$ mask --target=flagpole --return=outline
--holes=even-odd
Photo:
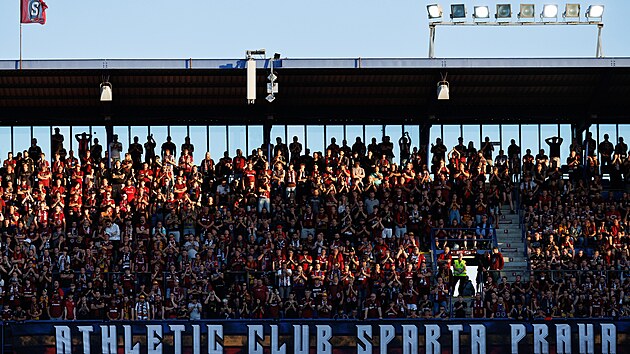
[[[22,28],[23,26],[20,20],[20,42],[19,65],[19,69],[22,70]]]

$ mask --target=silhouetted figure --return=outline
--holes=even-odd
[[[133,162],[135,168],[139,168],[142,162],[143,146],[139,143],[139,139],[136,135],[134,138],[134,142],[129,146],[128,152],[132,158]]]
[[[31,145],[28,151],[28,154],[36,164],[40,161],[42,152],[41,148],[37,145],[37,140],[38,139],[34,138],[31,141]]]
[[[91,152],[91,156],[95,163],[96,164],[100,163],[103,157],[102,156],[103,148],[99,143],[99,139],[94,137],[92,146],[90,150]]]
[[[411,146],[412,142],[408,132],[405,132],[402,137],[398,141],[400,149],[400,163],[402,167],[409,160],[411,151]]]
[[[51,148],[53,155],[58,154],[62,160],[64,160],[66,156],[67,152],[63,147],[64,137],[60,132],[60,128],[56,128],[54,129],[55,133],[51,136]]]
[[[79,134],[75,134],[75,138],[79,144],[78,153],[80,158],[84,158],[86,153],[89,149],[89,145],[92,135],[84,132]]]
[[[153,134],[150,134],[147,138],[147,142],[144,143],[145,155],[145,163],[151,164],[153,161],[155,157],[155,149],[157,145],[153,137]]]
[[[366,147],[364,143],[362,141],[360,137],[356,137],[355,143],[352,146],[352,154],[357,153],[359,157],[361,157],[365,156],[366,152]]]
[[[120,161],[120,155],[122,151],[123,150],[122,145],[118,140],[118,135],[114,133],[113,137],[113,141],[109,144],[109,149],[108,149],[110,160],[111,165],[109,166],[113,166],[116,161]]]
[[[560,163],[560,149],[563,142],[563,138],[559,137],[550,137],[544,140],[549,146],[549,156],[551,161],[550,165],[552,168],[559,167]]]
[[[190,156],[194,156],[194,146],[190,141],[190,137],[188,136],[185,137],[185,141],[181,146],[181,151],[188,150],[188,152]]]
[[[290,156],[290,160],[291,162],[295,162],[300,156],[303,148],[301,143],[298,141],[298,137],[294,135],[293,140],[293,141],[289,146]]]
[[[600,160],[602,173],[607,172],[608,168],[612,162],[612,157],[614,150],[614,146],[609,140],[609,135],[604,133],[604,140],[599,144],[598,148],[601,156]]]
[[[162,158],[164,161],[164,156],[166,156],[166,150],[170,151],[172,156],[176,156],[176,146],[172,141],[172,140],[171,136],[167,136],[167,141],[162,144],[161,149]]]

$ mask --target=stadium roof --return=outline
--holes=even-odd
[[[450,59],[356,59],[282,59],[274,62],[279,84],[277,98],[272,104],[264,100],[270,60],[258,60],[258,98],[254,105],[247,105],[245,60],[233,59],[117,60],[43,60],[23,61],[21,71],[17,60],[0,61],[0,125],[92,124],[137,125],[156,124],[237,124],[260,123],[273,115],[273,122],[279,124],[417,124],[429,121],[443,123],[543,123],[587,121],[616,123],[630,119],[630,58]],[[451,91],[449,101],[437,101],[436,86],[443,74],[448,74]],[[106,104],[99,101],[99,86],[105,75],[113,85],[113,102]]]

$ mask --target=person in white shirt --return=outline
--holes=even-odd
[[[191,320],[200,320],[201,318],[202,305],[198,302],[197,298],[193,298],[191,303],[188,304],[188,308],[190,319]]]
[[[113,241],[120,241],[120,229],[118,225],[110,220],[108,220],[106,224],[105,233],[107,235],[108,235],[110,240]]]

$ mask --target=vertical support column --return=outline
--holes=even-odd
[[[227,124],[225,127],[226,140],[226,144],[225,145],[226,147],[226,151],[230,152],[230,148],[229,131],[229,127]],[[223,152],[221,152],[221,159],[223,156]]]
[[[52,145],[52,139],[51,141],[49,154],[49,158],[51,163],[52,164],[54,156],[53,154]],[[53,133],[53,129],[52,124],[50,127],[49,125],[50,131],[49,136],[52,137]],[[12,142],[12,138],[11,136],[11,140]],[[13,152],[13,149],[12,150]]]
[[[604,56],[603,52],[602,37],[602,32],[604,25],[603,23],[600,23],[597,25],[598,29],[597,48],[596,51],[596,58],[603,58]]]
[[[435,37],[436,27],[434,24],[430,24],[429,27],[430,31],[429,32],[429,58],[435,58]]]
[[[432,124],[428,123],[424,123],[419,125],[420,132],[419,137],[418,147],[420,152],[424,149],[425,153],[425,162],[430,169],[430,161],[429,157],[431,140],[430,142],[430,135]]]
[[[249,154],[250,149],[249,148],[249,127],[247,124],[245,127],[245,146],[244,155],[246,158]]]
[[[206,125],[206,152],[210,152],[210,132],[209,125]]]
[[[362,126],[362,140],[363,144],[366,144],[366,126],[364,123]]]
[[[113,140],[114,130],[114,128],[111,122],[109,120],[105,126],[106,136],[106,143],[105,150],[107,153],[107,164],[110,168],[111,166],[111,151],[109,150],[110,144]]]
[[[265,121],[263,125],[263,143],[266,148],[266,154],[269,162],[270,160],[271,162],[271,153],[272,155],[271,146],[271,131],[273,123],[273,115],[269,115]]]

